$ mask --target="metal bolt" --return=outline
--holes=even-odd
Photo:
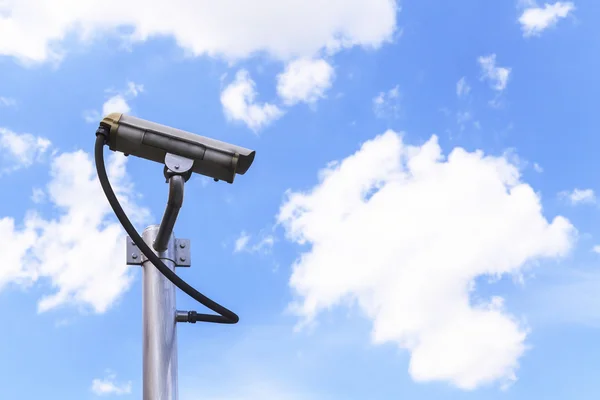
[[[181,258],[180,256],[180,261],[183,262],[187,261],[186,260],[186,258],[182,256]]]
[[[136,246],[136,244],[132,239],[131,244],[131,245]]]
[[[174,164],[174,167],[177,171],[180,167],[180,165],[176,164],[175,166]]]
[[[132,253],[132,257],[134,260],[138,258],[138,255],[134,253],[133,255]]]
[[[184,242],[181,242],[179,245],[181,249],[184,249],[186,246]]]

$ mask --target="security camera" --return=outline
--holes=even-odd
[[[232,184],[236,174],[244,175],[250,167],[255,157],[255,151],[244,148],[138,118],[120,113],[110,113],[99,123],[110,130],[108,141],[110,150],[120,152],[160,163],[164,163],[167,154],[173,154],[190,159],[194,161],[192,171],[212,178],[216,180],[222,180]]]

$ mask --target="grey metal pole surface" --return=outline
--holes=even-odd
[[[164,277],[154,265],[143,257],[143,394],[143,400],[178,400],[177,366],[176,297],[176,288],[169,280]],[[166,251],[160,252],[155,252],[170,269],[175,270],[175,238],[171,232]],[[142,235],[145,243],[152,248],[159,230],[158,224],[146,228]]]

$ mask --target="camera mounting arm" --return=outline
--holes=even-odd
[[[157,253],[161,253],[166,252],[171,254],[170,258],[166,259],[173,261],[177,267],[191,267],[190,241],[186,239],[181,239],[175,238],[175,247],[174,251],[168,252],[171,238],[176,221],[184,199],[184,184],[191,176],[191,168],[194,161],[183,157],[171,154],[167,154],[165,160],[164,175],[169,186],[169,191],[167,204],[163,217],[152,246]],[[127,241],[127,265],[141,265],[148,259],[128,236]]]
[[[169,184],[169,193],[167,205],[155,240],[153,244],[154,249],[158,252],[167,251],[167,246],[184,199],[184,184],[190,178],[193,161],[184,157],[167,153],[165,157],[165,165],[164,174],[166,179]]]

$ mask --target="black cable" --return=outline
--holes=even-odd
[[[95,144],[95,160],[98,177],[104,192],[110,204],[118,219],[129,236],[151,263],[170,281],[188,295],[206,307],[221,315],[203,314],[192,311],[188,312],[188,322],[206,322],[226,324],[235,324],[240,320],[236,314],[207,297],[188,284],[164,264],[160,259],[144,241],[133,226],[120,204],[110,184],[107,174],[104,159],[104,148],[107,138],[107,133],[101,126],[96,134],[97,136]]]

